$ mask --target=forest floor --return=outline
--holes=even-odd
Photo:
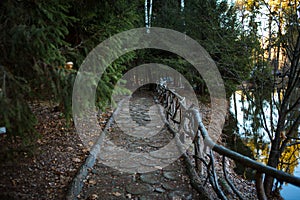
[[[36,139],[30,147],[24,147],[21,141],[18,137],[13,141],[5,135],[0,135],[1,154],[1,158],[0,185],[0,199],[64,199],[68,185],[75,175],[89,153],[89,149],[85,148],[75,130],[74,126],[67,127],[66,121],[62,116],[61,112],[55,111],[54,106],[46,102],[37,102],[31,104],[32,110],[36,115],[38,122],[36,129],[39,134],[40,132],[40,137]]]
[[[38,122],[36,128],[40,135],[29,149],[22,147],[20,139],[16,138],[13,142],[4,134],[0,135],[0,169],[0,199],[65,199],[66,193],[72,180],[87,157],[90,149],[86,148],[83,144],[75,130],[74,124],[67,128],[65,119],[62,116],[61,112],[55,111],[54,106],[48,103],[42,102],[32,103],[32,109],[37,116]],[[240,176],[233,172],[234,163],[230,162],[229,172],[230,176],[234,178],[237,186],[239,190],[250,198],[256,196],[255,188],[253,183],[245,180]],[[100,123],[103,126],[112,113],[110,111],[100,116]],[[221,170],[221,164],[217,164],[217,171]]]

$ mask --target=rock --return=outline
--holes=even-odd
[[[137,173],[142,173],[140,174],[152,172],[156,170],[161,169],[158,165],[157,167],[155,166],[150,167],[152,166],[145,166],[141,165],[137,170]]]
[[[163,150],[160,149],[159,151],[154,151],[150,152],[150,155],[155,158],[166,159],[174,159],[178,158],[181,154],[179,151],[172,149],[167,149],[171,147],[167,146],[165,146]]]
[[[163,174],[164,177],[170,180],[180,180],[181,178],[181,174],[177,172],[173,171],[168,172],[164,171]]]
[[[179,172],[180,171],[181,173],[182,169],[178,166],[180,166],[180,163],[176,163],[178,162],[176,161],[174,162],[173,162],[167,166],[162,169],[165,171],[175,171]]]
[[[152,147],[157,148],[161,148],[165,146],[165,143],[159,142],[152,142],[154,143],[150,143],[149,146]]]
[[[177,189],[179,184],[175,181],[171,181],[173,182],[166,182],[162,183],[162,187],[167,190],[176,190]]]
[[[156,167],[154,168],[159,169],[163,168],[160,166],[163,164],[160,159],[155,159],[150,157],[146,157],[146,156],[141,160],[141,164],[145,166],[152,167]]]
[[[159,183],[160,181],[160,177],[158,175],[152,174],[142,174],[140,177],[140,178],[144,183],[155,184]]]
[[[160,194],[162,193],[157,193],[155,194],[143,195],[138,198],[140,200],[146,200],[161,199],[167,199],[167,196],[165,195]]]
[[[169,193],[168,196],[169,199],[172,200],[192,200],[192,194],[187,193],[189,192],[183,191],[177,190],[179,191],[174,191]]]
[[[126,185],[126,191],[131,194],[137,195],[142,194],[149,193],[153,191],[153,189],[149,184],[143,183],[132,183],[128,185]]]
[[[160,193],[164,193],[166,191],[162,188],[155,188],[154,191]]]
[[[130,160],[122,160],[119,165],[120,168],[132,169],[137,168],[139,167],[139,163],[135,162],[136,161],[132,159]]]

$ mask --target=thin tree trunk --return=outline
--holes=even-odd
[[[278,150],[276,150],[280,147],[276,147],[276,145],[272,143],[272,145],[267,165],[272,167],[276,168],[279,162]],[[266,175],[264,181],[264,187],[266,195],[269,197],[272,195],[272,191],[274,182],[274,178],[268,175]]]
[[[272,167],[277,168],[278,164],[279,164],[280,154],[280,143],[281,139],[280,136],[280,132],[283,131],[284,127],[284,123],[285,115],[284,115],[279,116],[278,124],[275,135],[275,138],[271,140],[271,148],[269,156],[267,165]],[[266,175],[265,178],[264,182],[264,186],[265,192],[268,197],[272,195],[272,191],[274,182],[274,178],[270,176]]]

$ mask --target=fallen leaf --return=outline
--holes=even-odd
[[[98,195],[96,194],[92,194],[91,197],[92,200],[98,199]]]
[[[81,159],[77,158],[72,158],[72,161],[75,162],[81,162]]]
[[[11,181],[14,187],[15,186],[17,185],[15,180],[11,180]]]
[[[89,146],[93,146],[94,142],[90,141],[88,144]]]
[[[85,148],[81,150],[83,151],[81,152],[85,153],[89,151],[89,149]]]
[[[88,183],[93,185],[97,183],[96,180],[91,179],[91,180],[88,181]]]
[[[121,193],[117,192],[116,192],[111,193],[115,196],[119,197],[120,195],[121,197]]]
[[[74,150],[75,149],[71,147],[67,147],[67,150],[70,151]]]

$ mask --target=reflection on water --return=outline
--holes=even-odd
[[[231,116],[224,130],[227,135],[227,145],[234,150],[247,156],[266,164],[267,162],[268,156],[270,149],[270,142],[272,138],[278,118],[278,113],[276,107],[281,100],[282,96],[280,93],[273,93],[273,95],[266,95],[262,101],[261,107],[258,107],[255,101],[255,94],[249,93],[246,96],[242,91],[238,91],[230,98],[230,108]],[[280,160],[279,169],[294,175],[300,176],[300,166],[298,164],[300,144],[288,146],[282,154]],[[281,190],[280,195],[286,199],[299,199],[300,188],[287,184],[275,182],[276,186]],[[246,178],[253,179],[253,173],[250,169],[246,169],[239,165],[237,165],[236,171],[241,174]],[[289,119],[291,121],[299,116],[300,109],[292,114]],[[296,133],[300,133],[300,127],[298,124],[298,132],[295,133],[295,139],[298,135]],[[284,133],[282,133],[282,139],[286,139]],[[294,143],[300,140],[290,140]],[[300,94],[295,94],[296,98],[298,98]],[[289,124],[288,120],[285,124]]]
[[[300,189],[297,187],[290,184],[285,184],[282,186],[282,190],[280,192],[282,197],[286,200],[299,200],[300,198]],[[299,165],[295,168],[294,175],[300,177],[300,165]]]

